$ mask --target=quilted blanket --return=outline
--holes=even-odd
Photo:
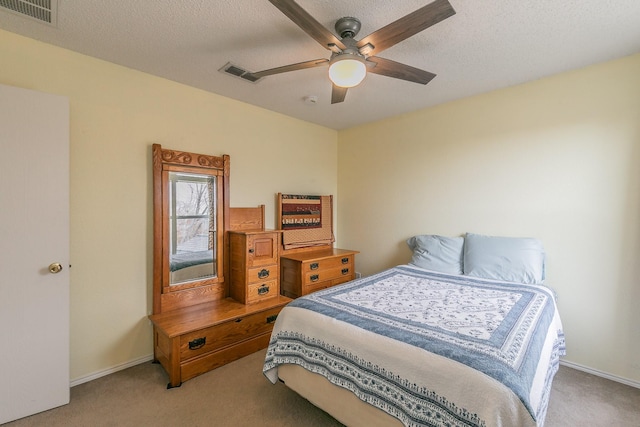
[[[283,309],[274,327],[264,366],[264,373],[272,382],[276,382],[278,364],[293,363],[324,376],[334,384],[349,389],[361,399],[391,414],[407,425],[453,425],[476,426],[501,424],[543,426],[552,379],[558,368],[559,357],[565,353],[563,332],[552,291],[543,286],[498,282],[463,276],[454,276],[431,272],[410,266],[399,266],[375,275],[299,298]]]

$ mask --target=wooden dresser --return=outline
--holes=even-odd
[[[169,376],[168,388],[178,387],[184,381],[267,347],[274,322],[281,309],[291,300],[281,295],[249,306],[229,298],[191,306],[180,310],[151,315],[150,319],[154,325],[154,350],[155,358],[165,369]]]
[[[247,304],[252,304],[269,299],[275,298],[280,295],[279,284],[279,263],[278,248],[280,244],[280,231],[270,230],[248,230],[246,231],[230,231],[230,296],[237,301]]]
[[[333,248],[292,253],[280,256],[280,283],[282,295],[292,298],[296,298],[322,289],[340,284],[355,279],[355,256],[359,251]]]
[[[153,281],[153,314],[148,317],[153,325],[154,359],[163,366],[169,377],[167,388],[177,387],[189,379],[266,347],[277,315],[291,299],[279,293],[279,258],[280,232],[264,230],[264,204],[254,208],[230,208],[229,203],[230,159],[228,155],[216,156],[165,149],[156,143],[152,147],[154,216]]]

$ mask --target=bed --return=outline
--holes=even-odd
[[[553,291],[544,285],[544,252],[536,239],[499,238],[467,234],[464,239],[427,235],[414,237],[408,242],[414,251],[411,263],[399,266],[297,299],[283,309],[277,318],[266,355],[263,372],[271,382],[283,381],[286,385],[348,426],[402,425],[411,426],[543,426],[553,377],[565,352],[564,335]]]

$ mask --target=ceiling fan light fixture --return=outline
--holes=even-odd
[[[355,87],[363,81],[366,76],[366,67],[364,58],[351,54],[342,54],[334,57],[331,61],[329,68],[329,79],[337,86],[347,88]]]

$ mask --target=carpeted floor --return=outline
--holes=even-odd
[[[256,426],[291,427],[342,426],[338,422],[281,384],[272,385],[262,374],[263,350],[186,382],[181,387],[167,390],[168,378],[159,364],[145,363],[72,388],[71,404],[3,425],[3,427],[48,426],[54,427],[119,426],[187,426],[191,427],[208,426],[223,427]],[[555,379],[546,423],[547,427],[603,426],[610,427],[640,427],[640,390],[562,366]]]

